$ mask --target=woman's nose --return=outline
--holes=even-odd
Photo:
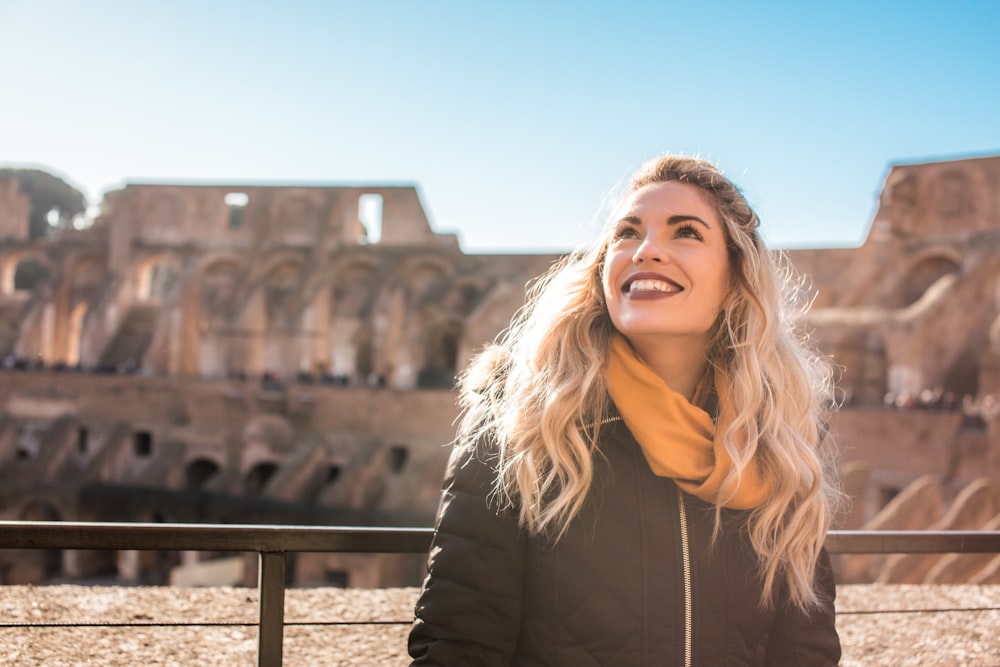
[[[665,252],[655,240],[647,237],[640,244],[633,255],[632,259],[633,263],[638,264],[642,263],[643,261],[662,262],[665,260]]]

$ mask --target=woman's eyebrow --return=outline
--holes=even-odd
[[[694,215],[678,214],[667,218],[666,222],[668,226],[674,226],[681,223],[693,221],[701,224],[707,229],[711,228],[707,222],[699,217]],[[640,226],[643,224],[641,218],[635,215],[630,215],[620,218],[617,224],[628,224],[636,226]]]
[[[707,229],[710,229],[710,225],[702,219],[693,215],[673,215],[668,218],[666,222],[671,226],[685,222],[692,221],[699,223]]]

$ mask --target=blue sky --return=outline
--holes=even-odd
[[[940,2],[535,2],[405,1],[307,2],[0,0],[0,165],[37,165],[66,177],[93,200],[128,181],[295,183],[416,183],[435,229],[459,234],[464,249],[473,252],[563,251],[576,246],[595,230],[594,218],[607,191],[644,160],[662,152],[696,154],[717,162],[744,190],[764,220],[764,235],[774,247],[852,246],[864,240],[889,165],[1000,153],[1000,0]]]

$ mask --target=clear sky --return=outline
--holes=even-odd
[[[560,251],[573,248],[594,231],[594,216],[606,192],[646,158],[668,151],[699,155],[717,162],[745,191],[764,221],[764,234],[773,247],[857,246],[865,236],[889,165],[1000,153],[1000,0],[784,2],[719,1],[599,2],[406,0],[402,1],[0,0],[0,166],[39,166],[65,177],[96,202],[102,193],[130,181],[258,183],[416,183],[436,231],[457,232],[467,252]]]

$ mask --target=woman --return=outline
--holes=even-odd
[[[834,580],[822,543],[838,496],[821,443],[832,390],[828,363],[808,350],[795,333],[781,287],[788,286],[757,233],[758,219],[738,189],[707,161],[667,155],[647,163],[633,175],[626,200],[596,247],[570,256],[541,279],[500,343],[491,345],[474,360],[460,383],[464,413],[447,473],[425,582],[408,644],[415,665],[701,665],[782,665],[800,667],[837,664],[841,651],[834,623]]]

